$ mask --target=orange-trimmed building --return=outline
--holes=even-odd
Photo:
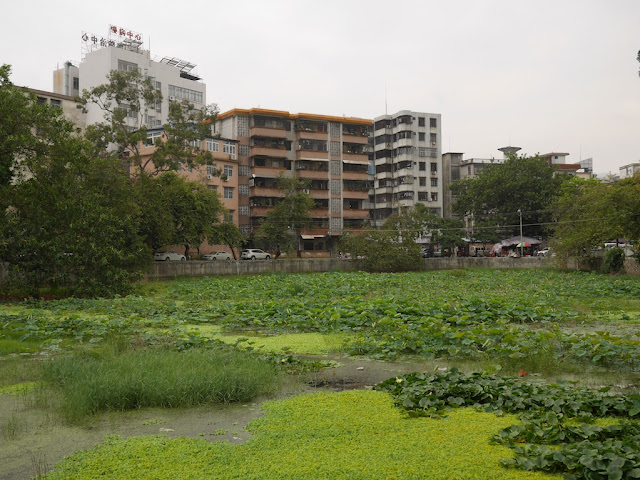
[[[369,166],[369,142],[372,126],[371,120],[357,118],[320,115],[254,108],[231,110],[218,115],[213,133],[237,141],[238,179],[238,225],[245,234],[251,236],[282,195],[275,183],[280,174],[310,181],[309,193],[316,203],[312,211],[313,225],[303,231],[300,239],[303,255],[309,257],[328,256],[334,242],[346,229],[361,228],[369,221],[369,189],[373,178]]]

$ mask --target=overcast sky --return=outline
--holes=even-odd
[[[593,157],[595,172],[617,172],[621,165],[640,161],[640,64],[635,60],[640,47],[640,0],[387,0],[359,0],[165,1],[145,2],[114,0],[108,2],[25,0],[3,4],[0,20],[0,63],[12,64],[14,84],[52,91],[52,71],[66,60],[80,61],[83,31],[106,37],[111,24],[141,33],[153,56],[174,56],[198,64],[195,70],[207,85],[207,103],[217,103],[221,110],[256,107],[310,113],[370,118],[404,109],[442,114],[443,151],[463,152],[466,157],[501,157],[497,149],[508,144],[522,147],[522,153],[570,152],[570,162]]]

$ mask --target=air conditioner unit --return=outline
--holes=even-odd
[[[303,146],[302,145],[298,145],[297,148],[298,150],[302,150],[303,148]]]
[[[212,175],[210,174],[208,174],[207,177],[208,180],[211,180],[212,179]]]
[[[309,194],[310,192],[310,190],[305,188],[306,189],[301,190],[304,192],[302,193]]]
[[[176,99],[176,97],[174,96],[169,96],[169,100],[171,101],[175,101]]]
[[[432,146],[436,146],[436,142],[432,142]]]

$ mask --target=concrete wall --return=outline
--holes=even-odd
[[[313,259],[284,259],[264,261],[220,261],[154,262],[148,279],[159,279],[186,276],[232,275],[244,275],[259,274],[269,272],[302,273],[355,270],[351,260],[331,258],[315,258]],[[474,268],[512,269],[517,268],[533,269],[547,267],[554,267],[576,270],[594,270],[592,266],[571,262],[561,265],[555,263],[553,258],[533,257],[517,258],[499,257],[495,258],[487,257],[451,257],[449,258],[428,258],[422,260],[423,270],[440,270]],[[640,275],[640,264],[634,259],[628,257],[625,261],[625,273],[629,275]],[[0,285],[7,276],[7,265],[0,263]]]
[[[288,260],[284,259],[257,261],[195,261],[179,262],[175,261],[163,262],[154,262],[153,268],[149,278],[171,278],[179,276],[233,275],[248,275],[269,272],[303,273],[312,272],[340,271],[353,270],[352,261],[343,259],[329,259],[318,258],[314,259],[300,259]]]
[[[221,261],[155,262],[149,278],[170,278],[182,276],[231,275],[237,275],[258,274],[268,272],[302,273],[307,272],[342,271],[355,270],[351,260],[331,258],[330,259],[316,258],[314,259],[284,259],[264,261]],[[422,260],[423,270],[438,270],[472,268],[492,268],[501,269],[524,268],[542,268],[550,265],[550,259],[542,258],[516,258],[453,257],[449,258],[430,258]]]

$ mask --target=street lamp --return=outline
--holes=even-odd
[[[523,234],[522,217],[522,213],[521,209],[518,209],[519,216],[520,236],[520,241],[521,259],[523,256]]]

